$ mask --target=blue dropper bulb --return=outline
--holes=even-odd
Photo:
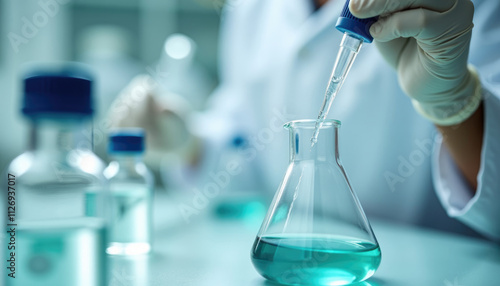
[[[350,0],[347,0],[339,17],[336,24],[336,28],[340,31],[348,34],[355,37],[361,38],[364,42],[369,43],[373,42],[373,38],[370,33],[369,30],[372,24],[378,20],[378,17],[374,17],[370,18],[362,19],[357,18],[352,15],[349,9]]]

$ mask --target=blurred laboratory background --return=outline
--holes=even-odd
[[[156,79],[160,79],[166,90],[184,96],[194,108],[202,108],[205,101],[217,84],[217,60],[218,26],[223,15],[222,10],[225,0],[22,0],[0,0],[0,33],[2,37],[0,44],[0,84],[2,91],[0,98],[0,126],[3,131],[0,142],[0,166],[3,170],[9,161],[26,149],[28,126],[19,111],[21,106],[21,75],[24,63],[35,62],[49,62],[76,61],[85,63],[93,69],[96,79],[95,94],[97,111],[94,126],[99,127],[111,103],[132,78],[139,74],[147,74]],[[98,142],[97,153],[103,157],[105,142]]]

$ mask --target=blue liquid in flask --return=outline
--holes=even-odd
[[[302,235],[288,235],[279,237],[267,236],[258,238],[255,242],[252,254],[252,261],[255,267],[261,275],[270,280],[287,285],[346,285],[362,281],[372,276],[380,264],[381,258],[381,253],[378,245],[370,242],[348,237],[336,236],[326,236],[306,237]]]

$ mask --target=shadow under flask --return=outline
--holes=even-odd
[[[251,256],[255,268],[265,278],[285,285],[345,285],[366,280],[374,274],[380,264],[381,256],[379,245],[357,197],[353,191],[341,162],[338,145],[338,133],[341,123],[335,120],[326,120],[321,128],[317,143],[312,146],[310,140],[314,132],[316,120],[298,120],[285,124],[285,128],[289,130],[290,146],[290,162],[283,180],[277,191],[253,245]]]

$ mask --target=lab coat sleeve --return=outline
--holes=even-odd
[[[483,90],[484,118],[485,124],[480,170],[477,177],[478,186],[474,196],[471,188],[461,174],[440,136],[436,142],[433,163],[433,172],[434,184],[438,197],[449,216],[461,221],[477,231],[494,240],[500,240],[500,209],[499,205],[500,199],[500,129],[498,125],[500,121],[500,98],[487,90]]]
[[[494,240],[500,240],[500,127],[500,21],[498,17],[500,10],[500,2],[496,0],[473,0],[475,8],[474,25],[469,56],[469,61],[478,69],[483,89],[484,121],[484,130],[480,169],[477,178],[478,186],[475,194],[465,180],[446,147],[440,138],[436,141],[433,162],[433,178],[435,189],[440,200],[448,215],[461,221],[477,231]]]

